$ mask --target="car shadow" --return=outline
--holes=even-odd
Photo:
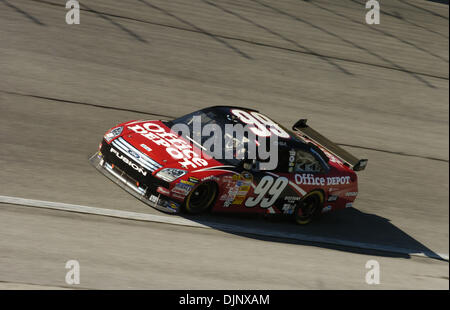
[[[182,217],[219,231],[223,231],[228,233],[258,240],[304,245],[355,253],[377,256],[390,257],[409,258],[413,255],[418,255],[441,260],[447,260],[414,238],[391,223],[389,219],[373,214],[365,213],[354,208],[348,208],[344,210],[324,214],[321,219],[304,226],[298,226],[290,217],[282,217],[229,214],[220,213],[196,215],[181,214]]]

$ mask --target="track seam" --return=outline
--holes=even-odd
[[[57,101],[57,102],[73,104],[82,105],[92,107],[107,109],[125,112],[129,112],[143,114],[168,118],[173,118],[173,116],[162,114],[153,113],[137,110],[124,108],[107,106],[96,104],[78,101],[69,100],[65,99],[61,99],[52,97],[36,95],[20,93],[16,92],[1,90],[0,89],[0,93],[2,93],[20,96],[47,100],[52,101]]]
[[[392,151],[369,147],[355,145],[340,143],[336,143],[337,145],[342,146],[367,150],[369,150],[377,152],[381,152],[396,155],[403,156],[412,157],[430,160],[444,162],[448,163],[449,161],[448,159],[444,159],[435,157],[418,155],[412,154],[408,154],[403,152],[397,151]]]

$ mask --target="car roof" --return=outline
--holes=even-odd
[[[288,132],[290,138],[278,138],[283,141],[284,141],[284,147],[288,148],[297,147],[307,147],[308,143],[307,143],[298,137],[295,133],[281,125],[281,124],[277,123],[278,125],[282,126],[284,130]],[[231,106],[220,105],[216,106],[213,106],[205,108],[199,111],[201,111],[206,112],[214,110],[219,110],[228,112],[231,109],[239,109],[247,111],[257,112],[260,113],[259,111],[254,109],[238,106]],[[279,147],[282,148],[281,144]]]
[[[202,111],[208,110],[219,109],[240,109],[250,111],[258,112],[260,111],[250,108],[249,108],[238,106],[233,106],[217,105],[218,106],[213,106],[202,109]]]
[[[280,123],[278,125],[282,126],[285,131],[287,131],[290,137],[288,138],[279,138],[280,140],[278,146],[279,150],[286,149],[284,150],[289,150],[293,148],[309,149],[312,148],[323,157],[328,159],[328,157],[324,154],[322,150],[314,144],[310,142],[307,142],[297,136],[295,133],[288,129],[283,127]],[[239,109],[248,111],[259,112],[259,111],[254,109],[238,106],[218,105],[204,108],[198,111],[206,112],[213,111],[217,111],[227,112],[231,109]]]

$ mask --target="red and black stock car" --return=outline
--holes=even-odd
[[[136,120],[116,125],[105,134],[98,151],[90,160],[98,170],[137,198],[155,208],[170,213],[186,212],[193,214],[204,212],[244,212],[291,215],[299,224],[306,224],[324,212],[350,207],[356,198],[358,191],[356,171],[365,169],[367,159],[359,160],[308,126],[305,119],[301,119],[289,130],[257,111],[240,107],[216,106],[200,110],[170,121],[160,120]],[[261,140],[270,138],[271,156],[276,156],[277,160],[273,168],[267,170],[267,160],[258,155],[253,159],[248,156],[249,146],[254,146],[257,155],[262,145]],[[247,135],[237,138],[226,129],[230,126],[245,126],[252,134],[253,140]],[[219,133],[215,138],[213,147],[205,147],[209,137],[201,135],[209,125],[212,132]],[[234,156],[223,156],[227,151]]]

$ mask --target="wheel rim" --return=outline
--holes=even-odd
[[[189,212],[194,213],[198,213],[206,210],[210,206],[214,199],[216,190],[214,186],[210,183],[205,183],[196,187],[189,195],[186,201],[186,208]]]
[[[319,197],[316,195],[312,195],[310,196],[305,198],[298,207],[296,216],[297,218],[297,222],[301,224],[305,224],[310,222],[315,214],[318,207],[319,201]]]

